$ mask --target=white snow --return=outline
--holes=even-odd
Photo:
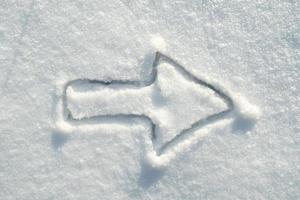
[[[126,0],[98,1],[55,1],[24,0],[20,1],[1,1],[0,6],[0,199],[10,200],[15,199],[73,199],[228,199],[300,199],[300,65],[300,6],[298,1],[193,1],[130,1]],[[77,84],[71,84],[64,95],[66,84],[78,79],[107,81],[120,80],[125,82],[143,80],[150,76],[156,51],[160,51],[176,61],[195,77],[209,83],[232,98],[234,107],[230,114],[196,127],[191,125],[196,121],[228,108],[223,99],[210,89],[195,83],[170,63],[164,62],[158,65],[157,81],[147,87]],[[158,127],[156,140],[152,139],[153,130],[150,121],[143,117],[129,118],[125,116],[115,118],[83,119],[94,116],[121,113],[149,116]],[[68,97],[68,107],[75,119],[67,121],[68,113],[64,106],[63,96]],[[159,156],[156,150],[171,140],[170,144]],[[172,140],[183,129],[189,129],[186,133]]]
[[[153,49],[157,50],[155,51],[166,52],[167,48],[167,45],[163,37],[158,34],[154,35],[153,35],[150,41],[151,41],[151,43],[153,47]]]

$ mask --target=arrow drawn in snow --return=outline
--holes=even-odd
[[[177,61],[157,51],[152,65],[152,70],[148,79],[140,81],[108,80],[103,80],[80,79],[70,81],[64,86],[62,98],[63,120],[71,124],[85,124],[94,121],[96,124],[100,120],[104,121],[111,119],[141,119],[145,120],[151,124],[152,136],[151,134],[152,147],[148,148],[157,159],[167,155],[179,144],[185,141],[186,136],[204,127],[226,118],[231,114],[235,107],[232,98],[220,89],[209,83],[198,78],[189,72],[181,65]],[[165,63],[177,69],[174,71],[188,82],[192,84],[192,88],[197,85],[210,90],[210,94],[222,100],[226,108],[214,113],[210,113],[205,116],[199,116],[199,118],[188,124],[181,126],[181,130],[176,130],[168,140],[159,141],[164,133],[162,130],[170,131],[167,125],[165,129],[161,128],[168,119],[164,115],[158,114],[157,108],[160,106],[150,108],[153,103],[151,100],[147,103],[151,98],[148,97],[150,93],[160,97],[160,90],[169,90],[165,88],[157,88],[157,82],[159,82],[159,73],[158,66]],[[167,115],[177,115],[190,111],[184,110],[178,113],[172,113],[172,109]],[[194,94],[190,97],[181,97],[178,93],[176,98],[193,98]],[[168,109],[168,102],[161,107]],[[168,87],[173,85],[166,83]],[[190,108],[190,105],[183,106]],[[100,111],[96,108],[100,106]]]

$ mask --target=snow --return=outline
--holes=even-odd
[[[300,182],[300,71],[299,2],[290,0],[284,1],[161,1],[55,1],[24,0],[20,1],[4,1],[0,3],[0,189],[0,199],[199,199],[300,199]],[[121,84],[117,87],[77,82],[66,88],[66,84],[74,80],[91,80],[108,81],[119,80],[123,83],[144,80],[151,75],[152,66],[157,50],[177,62],[187,71],[198,79],[210,84],[232,99],[233,107],[229,113],[194,128],[192,123],[227,108],[231,105],[210,89],[194,82],[172,63],[164,62],[157,66],[157,79],[152,85],[132,86]],[[120,112],[147,116],[132,118],[126,116],[113,118],[106,115]],[[74,116],[74,120],[67,120],[68,114],[64,106],[64,96],[68,97],[68,108]],[[153,141],[153,127],[147,117],[158,125],[157,138]],[[156,151],[171,140],[170,145],[160,154]],[[177,139],[172,140],[183,129],[189,129]],[[99,115],[105,115],[97,119],[87,119]]]

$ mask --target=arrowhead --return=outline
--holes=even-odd
[[[154,145],[158,154],[162,153],[174,140],[179,138],[185,132],[194,127],[200,122],[210,123],[212,116],[222,115],[223,113],[231,110],[231,103],[230,98],[225,95],[213,86],[197,78],[184,69],[183,67],[173,60],[161,54],[158,54],[154,66],[156,77],[152,85],[152,108],[146,113],[152,120],[155,125],[156,125]]]

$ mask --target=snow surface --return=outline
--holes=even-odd
[[[47,1],[29,0],[7,1],[0,1],[0,190],[0,199],[188,199],[300,199],[300,5],[299,1],[192,1],[86,1]],[[235,106],[230,116],[195,130],[166,153],[159,156],[151,149],[151,127],[146,120],[107,120],[85,123],[80,121],[80,126],[74,126],[64,120],[62,100],[64,86],[69,81],[79,79],[112,80],[140,80],[149,75],[156,50],[164,53],[177,61],[193,75],[219,88],[232,98]],[[130,113],[135,112],[147,114],[163,126],[160,135],[162,144],[174,137],[179,129],[189,127],[193,121],[224,108],[224,102],[218,100],[213,92],[195,85],[187,80],[170,65],[163,64],[158,69],[158,78],[154,85],[141,89],[87,88],[83,85],[72,85],[66,93],[71,103],[69,108],[75,112],[75,117],[88,116],[123,111]],[[113,94],[121,96],[112,99]]]

